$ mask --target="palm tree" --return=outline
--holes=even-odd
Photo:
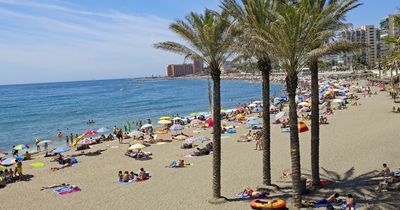
[[[236,20],[235,28],[238,33],[236,40],[236,51],[240,58],[245,58],[250,61],[253,57],[257,62],[257,69],[262,72],[263,120],[263,139],[264,143],[263,152],[263,185],[271,185],[271,163],[270,159],[271,155],[270,130],[270,74],[272,69],[270,52],[268,48],[253,38],[257,31],[269,30],[270,25],[273,20],[269,17],[269,11],[273,9],[275,0],[241,0],[241,4],[235,0],[224,0],[222,3],[222,8]]]
[[[221,71],[221,67],[224,63],[229,55],[229,48],[232,41],[232,37],[230,34],[230,29],[231,23],[228,19],[228,15],[220,14],[207,8],[203,14],[191,13],[183,20],[179,20],[170,25],[170,29],[186,42],[187,45],[169,41],[155,44],[156,48],[162,49],[183,55],[185,58],[198,59],[202,59],[208,66],[213,82],[213,119],[214,123],[213,130],[213,194],[213,202],[221,201],[221,114],[220,79]]]
[[[311,163],[313,186],[320,186],[319,161],[319,94],[318,71],[318,58],[330,54],[351,50],[359,45],[344,41],[327,43],[328,40],[333,37],[336,31],[346,26],[342,21],[346,13],[351,10],[360,5],[356,2],[359,0],[328,1],[326,0],[315,0],[310,2],[311,9],[309,9],[310,17],[315,25],[313,35],[310,40],[313,41],[308,45],[310,46],[311,54],[309,58],[309,67],[311,74],[311,96],[312,100],[311,113]]]
[[[269,14],[273,20],[269,29],[262,31],[256,31],[259,35],[259,39],[263,41],[265,46],[276,56],[281,68],[286,74],[286,89],[289,101],[289,116],[290,138],[291,169],[292,173],[293,205],[300,209],[302,200],[301,191],[301,184],[300,153],[300,149],[298,131],[297,106],[295,101],[296,91],[298,84],[298,69],[300,69],[307,59],[307,42],[309,34],[312,30],[312,25],[309,21],[307,9],[309,4],[308,1],[291,2],[281,1],[277,1],[274,10],[270,10]]]

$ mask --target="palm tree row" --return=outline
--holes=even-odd
[[[351,46],[344,42],[329,44],[328,40],[333,36],[335,31],[343,27],[343,17],[350,10],[359,5],[356,0],[242,0],[238,2],[234,0],[223,0],[221,6],[223,10],[222,14],[206,9],[204,14],[191,13],[184,20],[180,20],[170,25],[170,29],[180,36],[186,43],[167,42],[157,43],[155,47],[177,53],[191,59],[202,59],[208,66],[213,82],[213,142],[214,146],[213,159],[213,197],[215,201],[221,198],[221,133],[220,68],[231,55],[235,55],[239,59],[252,59],[257,61],[257,66],[262,74],[263,114],[263,139],[264,143],[263,160],[263,173],[262,184],[271,185],[270,144],[270,126],[269,109],[270,105],[269,88],[269,79],[272,68],[271,62],[279,64],[280,69],[286,73],[286,89],[289,101],[290,148],[293,191],[293,204],[297,207],[301,206],[301,184],[300,150],[298,130],[297,107],[295,100],[298,81],[298,70],[305,65],[310,65],[312,73],[312,131],[312,169],[313,183],[319,186],[319,140],[318,107],[319,103],[318,84],[318,58],[324,55],[341,50],[348,50]]]

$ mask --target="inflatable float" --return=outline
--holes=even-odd
[[[287,209],[286,207],[286,203],[284,200],[278,199],[254,199],[250,204],[250,205],[252,209],[269,210],[282,210]]]

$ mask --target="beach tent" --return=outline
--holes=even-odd
[[[209,127],[213,127],[213,125],[214,123],[212,118],[208,118],[205,122],[206,126]]]
[[[308,126],[302,121],[301,120],[298,124],[299,133],[301,133],[305,132],[309,130]]]

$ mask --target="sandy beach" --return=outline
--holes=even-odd
[[[125,144],[120,144],[116,141],[93,145],[91,150],[108,149],[99,156],[77,156],[79,163],[75,166],[52,172],[50,168],[59,165],[55,162],[49,162],[50,158],[37,157],[33,160],[23,162],[24,170],[27,180],[10,184],[0,190],[2,200],[1,209],[40,209],[44,210],[61,209],[222,209],[250,209],[248,200],[235,199],[235,194],[250,186],[254,188],[262,183],[262,152],[255,150],[255,142],[243,143],[236,142],[237,138],[248,131],[247,125],[239,125],[237,134],[223,134],[222,145],[222,195],[228,198],[228,202],[218,205],[212,205],[207,202],[211,195],[211,155],[193,158],[183,158],[194,149],[180,149],[181,142],[176,141],[169,143],[152,145],[144,150],[153,153],[152,160],[140,161],[124,156],[130,140],[125,140]],[[400,166],[399,139],[399,115],[391,112],[393,103],[388,93],[378,91],[378,95],[365,98],[359,94],[361,106],[349,106],[344,110],[337,110],[334,115],[328,116],[330,125],[321,125],[320,162],[322,177],[338,182],[303,197],[304,199],[324,197],[334,191],[343,194],[352,193],[362,209],[400,209],[399,191],[375,192],[377,181],[370,181],[372,176],[376,174],[384,161],[389,167]],[[283,171],[290,168],[289,135],[281,133],[280,125],[272,125],[271,132],[271,159],[273,183],[283,187],[291,185],[280,177]],[[151,174],[151,178],[144,182],[128,184],[117,184],[117,171],[137,171],[142,167]],[[300,133],[302,174],[310,174],[310,132]],[[83,190],[64,196],[60,196],[50,190],[39,191],[41,187],[62,183],[67,183],[79,186]],[[164,167],[179,158],[193,164],[185,168],[172,169]],[[273,196],[283,198],[290,203],[290,189],[283,189]],[[40,169],[29,166],[31,162],[42,162],[46,165]],[[211,136],[212,129],[207,129],[196,135]],[[193,135],[192,129],[184,129],[185,133]],[[79,154],[75,150],[65,154]]]

